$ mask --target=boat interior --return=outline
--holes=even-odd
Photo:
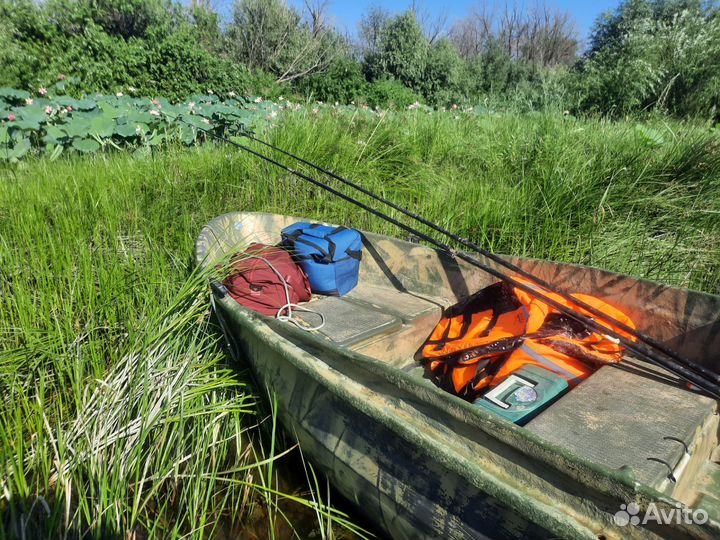
[[[627,356],[620,364],[603,366],[524,425],[524,429],[589,460],[613,469],[631,469],[638,481],[693,507],[705,509],[711,517],[720,520],[720,472],[719,419],[716,400],[690,390],[670,373]],[[416,354],[441,318],[444,309],[497,280],[491,275],[429,248],[378,235],[363,234],[364,247],[358,286],[345,296],[314,296],[307,307],[324,315],[325,325],[315,333],[330,343],[382,361],[418,377],[427,377],[424,367],[416,361]],[[641,283],[632,290],[608,284],[618,281],[586,280],[576,266],[561,265],[564,273],[558,274],[558,265],[537,262],[534,271],[546,273],[541,277],[558,279],[560,274],[567,286],[574,286],[578,292],[596,292],[598,283],[604,282],[608,300],[632,312],[639,322],[638,329],[645,331],[664,326],[657,322],[672,316],[670,304],[663,306],[659,299],[652,309],[654,320],[644,321],[637,311],[642,294]],[[238,244],[251,242],[278,243],[280,229],[296,220],[290,217],[267,214],[234,214],[215,225],[208,249],[237,250]],[[695,330],[696,340],[709,319],[717,321],[720,302],[703,317],[665,325],[668,334],[658,336],[668,342],[669,334]],[[317,314],[297,313],[298,317],[309,326],[317,325]]]

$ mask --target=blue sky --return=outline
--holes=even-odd
[[[394,13],[399,13],[409,8],[412,4],[412,0],[329,0],[328,10],[338,29],[351,35],[356,35],[358,21],[370,6],[379,5]],[[595,18],[605,10],[617,8],[620,0],[594,0],[590,1],[576,0],[547,0],[547,5],[571,13],[576,22],[580,38],[586,41]],[[433,15],[446,14],[448,27],[456,20],[463,17],[473,5],[480,5],[483,0],[417,0],[416,4],[420,9]],[[213,7],[225,16],[229,15],[232,11],[233,0],[214,0]],[[502,9],[506,3],[502,0],[487,0],[487,5]],[[522,1],[518,0],[519,5],[524,5],[530,8],[536,4],[536,0]],[[304,7],[303,0],[288,0],[290,4],[300,8]],[[513,1],[508,0],[509,5]]]
[[[351,35],[355,33],[358,21],[371,5],[379,5],[393,12],[400,13],[412,5],[412,0],[330,0],[329,7],[329,12],[334,16],[339,29],[348,31]],[[549,0],[546,5],[559,8],[564,11],[570,12],[576,21],[581,39],[586,40],[596,16],[607,10],[616,8],[620,0],[595,0],[591,1]],[[448,25],[467,14],[470,7],[481,4],[479,0],[419,0],[415,3],[422,9],[434,15],[445,13],[448,19]],[[505,1],[487,1],[490,6],[495,5],[499,10],[504,7]],[[534,0],[518,3],[530,7],[537,5]],[[303,0],[290,0],[291,5],[303,6]]]

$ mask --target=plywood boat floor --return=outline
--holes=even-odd
[[[604,366],[526,425],[528,430],[585,458],[614,469],[630,468],[639,481],[663,492],[677,496],[683,491],[683,486],[692,482],[699,464],[705,463],[717,444],[718,418],[715,400],[687,390],[674,383],[655,376],[651,371],[631,368],[639,366],[636,360],[628,360],[628,366]]]
[[[407,323],[417,319],[428,312],[437,314],[439,318],[443,309],[453,303],[446,298],[421,296],[410,292],[398,290],[394,288],[360,284],[348,294],[347,298],[360,301],[371,305],[379,311],[395,314]]]
[[[425,297],[392,288],[369,285],[359,285],[346,297],[316,297],[304,307],[323,314],[325,325],[315,333],[337,344],[400,367],[413,366],[415,353],[440,319],[444,307],[451,302],[443,298]],[[308,327],[318,324],[318,316],[311,313],[297,312],[296,317]]]
[[[304,323],[309,327],[318,323],[318,313],[323,316],[324,323],[317,333],[342,346],[347,346],[357,342],[365,340],[375,335],[398,329],[401,325],[401,320],[396,316],[373,309],[358,302],[345,298],[331,296],[320,298],[304,306],[311,310],[315,313],[303,312],[297,312],[295,317]]]

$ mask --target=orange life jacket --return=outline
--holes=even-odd
[[[447,390],[468,399],[473,399],[525,365],[535,365],[564,377],[572,387],[588,376],[601,364],[621,361],[623,348],[614,338],[590,330],[525,291],[500,282],[484,289],[446,312],[421,350],[421,355],[438,383]],[[604,301],[589,295],[576,293],[571,296],[590,305],[632,328],[635,324],[623,312]],[[542,292],[557,302],[590,317],[590,313],[559,295],[546,291],[527,281],[522,282]],[[631,339],[630,335],[607,323],[598,321],[602,325]]]
[[[527,319],[527,311],[509,287],[503,283],[499,282],[480,291],[463,302],[448,309],[423,347],[421,355],[425,358],[443,358],[455,353],[478,347],[482,347],[494,343],[503,338],[513,338],[525,333]]]

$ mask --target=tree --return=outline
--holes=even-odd
[[[516,4],[507,4],[499,16],[489,13],[486,4],[474,7],[467,16],[456,23],[451,30],[450,39],[457,47],[464,59],[469,60],[487,53],[490,47],[502,47],[510,59],[546,67],[560,64],[571,65],[576,59],[578,43],[574,21],[568,13],[552,9],[544,4],[537,4],[532,10],[524,11]]]
[[[483,3],[479,6],[472,6],[467,16],[455,23],[450,30],[449,39],[457,48],[461,57],[467,61],[475,59],[485,51],[488,43],[494,34],[494,23],[492,15],[487,12],[487,5]]]
[[[211,0],[192,0],[188,13],[190,25],[196,38],[205,50],[218,54],[225,50],[224,38],[221,26],[221,22],[219,14],[212,9]]]
[[[428,99],[438,104],[448,105],[450,101],[456,101],[461,93],[461,85],[464,66],[457,50],[448,38],[441,38],[431,47],[425,71],[423,90]]]
[[[367,12],[362,17],[359,23],[359,30],[360,46],[363,52],[368,53],[373,53],[377,51],[379,46],[382,33],[386,25],[390,18],[389,12],[385,8],[378,6],[371,6]]]
[[[345,49],[340,37],[326,24],[325,9],[327,4],[317,4],[305,3],[309,20],[304,20],[298,12],[282,0],[239,0],[235,5],[233,21],[228,31],[228,37],[234,49],[236,59],[254,69],[262,69],[273,73],[279,82],[289,82],[308,75],[326,70],[334,58]]]
[[[691,13],[699,14],[704,12],[704,1],[698,0],[624,0],[615,11],[610,10],[600,15],[596,21],[591,32],[590,45],[588,56],[592,56],[602,50],[621,45],[625,35],[632,30],[639,22],[649,20],[660,22],[671,23],[677,14],[687,11]]]
[[[505,46],[499,39],[493,36],[490,39],[482,56],[483,73],[484,77],[480,88],[487,93],[501,94],[507,91],[513,78],[513,61]]]
[[[428,40],[431,45],[441,38],[445,36],[448,17],[444,8],[437,13],[435,13],[423,7],[422,2],[417,2],[413,0],[410,10],[414,15]]]
[[[377,51],[369,53],[366,57],[366,72],[371,80],[380,79],[384,77],[394,78],[411,88],[418,89],[422,86],[428,57],[429,43],[412,11],[408,11],[389,20],[382,30]]]
[[[568,13],[548,8],[547,5],[539,5],[531,11],[526,19],[524,33],[520,41],[519,50],[519,57],[526,61],[543,66],[552,66],[560,64],[569,65],[575,62],[577,58],[578,41],[574,22]]]
[[[660,107],[678,114],[690,115],[714,115],[720,98],[720,15],[718,8],[695,1],[641,0],[627,0],[615,12],[604,14],[597,22],[592,35],[590,50],[579,68],[577,79],[584,95],[583,107],[593,110],[623,114],[633,110]]]

